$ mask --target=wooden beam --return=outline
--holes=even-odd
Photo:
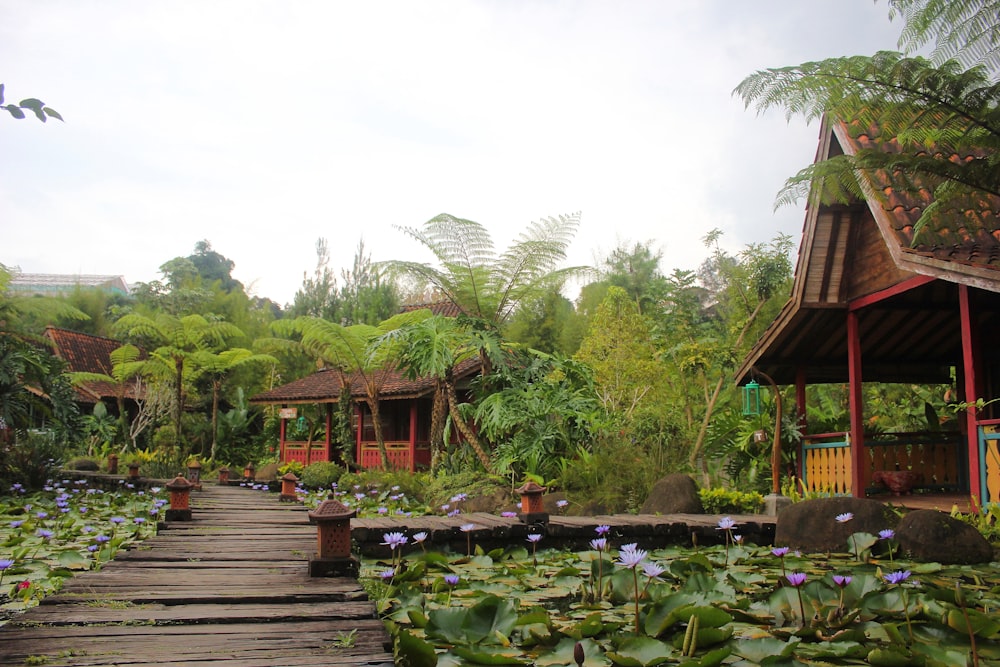
[[[981,505],[984,501],[981,485],[981,463],[979,453],[979,444],[976,401],[980,396],[979,367],[980,363],[979,352],[980,348],[978,330],[974,322],[974,308],[968,286],[959,284],[959,300],[962,337],[964,387],[964,400],[967,405],[965,412],[967,445],[969,469],[969,479],[970,495]]]
[[[861,347],[857,313],[850,310],[847,314],[847,330],[850,420],[851,491],[855,497],[864,497],[867,483],[865,472],[867,468],[865,459],[864,436],[864,416],[862,386],[862,370]]]
[[[922,275],[918,275],[893,285],[893,286],[853,300],[849,302],[848,307],[849,311],[855,311],[906,292],[934,281],[938,279],[934,277]]]

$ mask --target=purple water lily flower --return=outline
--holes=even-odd
[[[836,585],[841,588],[844,588],[850,584],[852,580],[852,577],[848,575],[833,575],[833,580]]]
[[[884,529],[879,531],[879,539],[885,540],[894,538],[895,534],[892,529]]]
[[[444,581],[450,586],[454,587],[459,583],[460,579],[459,575],[453,574],[446,574],[444,577]]]
[[[527,541],[534,544],[538,543],[542,539],[543,535],[539,533],[535,533],[527,535]]]
[[[885,581],[891,584],[900,584],[905,581],[910,577],[910,571],[906,570],[902,571],[897,571],[886,574],[883,577]]]
[[[839,523],[845,523],[853,519],[854,517],[853,513],[847,512],[836,515],[835,520]]]
[[[638,549],[636,544],[632,544],[624,545],[621,549],[618,560],[618,564],[623,567],[630,569],[635,569],[638,565],[644,561],[648,554],[645,550]]]
[[[800,572],[793,572],[784,576],[790,585],[797,588],[804,584],[807,578],[807,574]]]

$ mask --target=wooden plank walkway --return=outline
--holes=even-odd
[[[44,664],[49,667],[112,665],[134,667],[204,667],[209,664],[243,667],[368,665],[374,667],[393,666],[389,636],[359,583],[353,578],[309,578],[307,560],[316,549],[316,527],[309,525],[306,510],[297,504],[279,504],[277,495],[252,492],[242,488],[206,485],[203,491],[192,493],[193,521],[171,523],[159,534],[96,570],[70,578],[62,590],[0,628],[0,665]]]

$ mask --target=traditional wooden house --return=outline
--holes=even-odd
[[[913,226],[930,202],[927,194],[896,191],[888,179],[862,177],[862,187],[870,196],[846,205],[812,205],[807,209],[791,298],[744,361],[736,376],[741,383],[767,376],[779,385],[795,385],[799,413],[804,415],[809,384],[848,383],[850,426],[846,432],[806,436],[799,454],[800,478],[807,489],[862,496],[879,489],[875,482],[891,471],[911,471],[925,489],[970,494],[976,502],[1000,502],[1000,456],[997,445],[1000,410],[989,401],[1000,398],[1000,349],[992,337],[1000,326],[1000,198],[984,195],[978,209],[944,211],[935,224],[915,235]],[[961,410],[955,430],[868,437],[861,382],[953,383]],[[859,132],[842,123],[826,121],[822,126],[817,161],[872,145],[889,152],[896,149],[892,141],[881,142],[875,131]]]
[[[279,461],[284,462],[296,461],[306,465],[320,461],[338,461],[331,440],[333,406],[339,402],[345,378],[335,369],[322,369],[308,376],[254,396],[249,401],[254,404],[278,406],[281,420],[279,440]],[[397,370],[389,369],[374,375],[379,388],[379,409],[383,437],[391,467],[413,471],[430,465],[430,430],[431,410],[436,384],[433,378],[408,379]],[[345,379],[350,381],[354,415],[355,460],[362,468],[380,468],[381,462],[371,411],[366,401],[366,389],[361,377],[354,375]],[[295,422],[300,418],[299,407],[305,405],[322,405],[325,422],[322,441],[313,442],[296,437]],[[477,357],[461,363],[455,368],[455,380],[460,383],[466,382],[480,372],[480,363]]]
[[[112,376],[112,364],[110,356],[112,352],[123,345],[122,341],[49,326],[44,331],[44,337],[51,342],[53,354],[67,363],[66,372],[84,372]],[[119,398],[126,409],[134,412],[137,399],[142,400],[142,389],[134,383],[126,383],[121,386],[105,381],[88,381],[74,385],[77,402],[84,411],[90,411],[97,402],[104,402],[110,414],[118,415]]]

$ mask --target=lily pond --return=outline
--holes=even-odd
[[[161,507],[167,502],[159,489],[136,489],[123,482],[118,489],[108,490],[92,486],[83,480],[50,481],[42,492],[27,494],[19,484],[14,484],[0,500],[0,624],[59,589],[65,579],[77,572],[98,568],[113,557],[119,550],[155,534]]]
[[[361,577],[396,640],[398,662],[412,667],[462,665],[617,665],[636,667],[667,664],[691,667],[769,665],[919,665],[947,667],[962,665],[1000,665],[1000,573],[992,566],[972,567],[910,562],[899,559],[890,530],[877,535],[854,533],[844,553],[804,555],[784,549],[743,544],[724,518],[725,544],[697,549],[673,547],[646,551],[633,544],[617,544],[605,527],[599,527],[589,550],[578,552],[542,549],[543,536],[532,536],[527,543],[485,553],[471,544],[466,555],[411,549],[426,536],[387,532],[384,543],[392,549],[392,560],[365,560]]]

